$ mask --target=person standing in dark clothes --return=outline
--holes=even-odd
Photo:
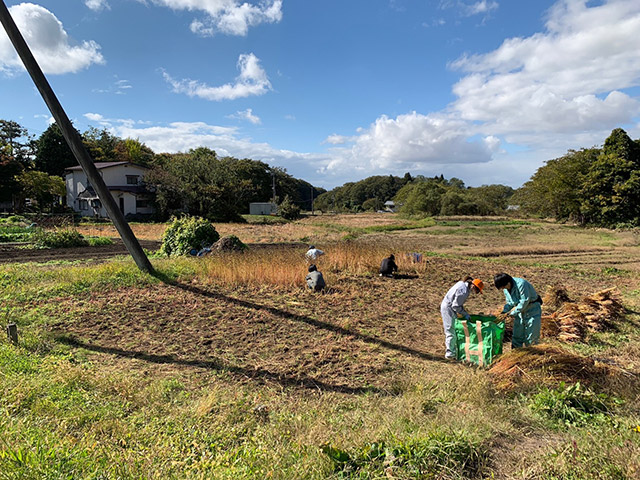
[[[398,268],[395,262],[395,258],[393,254],[390,254],[389,257],[383,258],[380,268],[380,276],[390,277],[393,278],[395,272],[397,272]]]

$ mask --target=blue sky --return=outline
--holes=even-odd
[[[222,155],[259,159],[326,188],[378,174],[414,174],[456,176],[470,186],[497,183],[520,187],[544,162],[572,150],[601,144],[614,127],[623,127],[632,138],[640,138],[640,3],[636,0],[585,1],[457,0],[327,0],[320,2],[293,0],[46,0],[32,3],[4,0],[76,128],[108,128],[115,136],[137,138],[159,153],[208,146]],[[50,115],[4,34],[0,30],[0,118],[16,121],[37,136],[47,128]]]

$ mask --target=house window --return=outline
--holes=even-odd
[[[81,211],[84,210],[88,210],[89,208],[88,201],[86,200],[79,200],[79,208]]]
[[[138,183],[138,176],[136,175],[126,175],[126,179],[127,185],[137,185]]]
[[[149,203],[150,203],[148,199],[138,198],[136,198],[136,209],[140,209],[149,208]]]
[[[101,202],[99,199],[95,199],[91,201],[91,206],[96,209],[98,209],[102,207]]]

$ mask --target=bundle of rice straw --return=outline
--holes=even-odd
[[[614,322],[623,316],[625,309],[619,300],[613,294],[617,287],[613,287],[595,293],[582,299],[580,303],[578,303],[578,307],[585,319],[587,328],[594,331],[601,331],[612,327]]]
[[[565,302],[551,315],[542,317],[541,336],[550,338],[557,337],[560,341],[573,342],[583,341],[589,331],[602,331],[613,326],[614,322],[622,317],[625,309],[621,303],[614,295],[615,287],[594,293],[584,298],[579,302]]]
[[[556,338],[560,331],[558,322],[553,315],[543,315],[541,318],[541,338]]]
[[[586,324],[586,320],[576,303],[565,303],[559,310],[552,315],[556,320],[558,327],[558,333],[557,338],[562,341],[569,342],[576,342],[581,341],[585,338],[587,331]]]
[[[552,312],[560,308],[564,303],[571,302],[567,290],[562,286],[548,286],[546,291],[542,298],[543,300],[543,308],[544,308]]]
[[[558,347],[543,344],[529,347],[515,349],[501,356],[488,370],[497,389],[501,391],[511,391],[524,387],[536,387],[540,385],[554,386],[562,382],[570,384],[579,381],[588,385],[592,383],[602,383],[611,372],[610,367],[603,364],[597,364],[590,358],[573,354]]]

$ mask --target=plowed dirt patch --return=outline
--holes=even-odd
[[[200,369],[225,372],[241,379],[266,381],[288,386],[298,386],[354,393],[369,391],[391,392],[408,375],[430,369],[451,368],[443,361],[444,347],[439,305],[448,288],[463,275],[471,273],[488,280],[505,267],[483,262],[435,258],[429,260],[424,273],[414,278],[382,279],[376,275],[339,277],[330,294],[320,295],[301,289],[253,288],[245,287],[233,289],[206,283],[160,284],[152,287],[93,293],[90,297],[60,300],[65,313],[52,327],[54,333],[68,343],[107,355],[113,361],[128,361],[132,358],[173,368]],[[472,313],[489,312],[503,305],[503,294],[488,287],[485,294],[471,297],[466,306]],[[580,280],[562,272],[531,269],[518,272],[528,276],[534,284],[558,281],[560,276],[566,285],[580,285]]]

